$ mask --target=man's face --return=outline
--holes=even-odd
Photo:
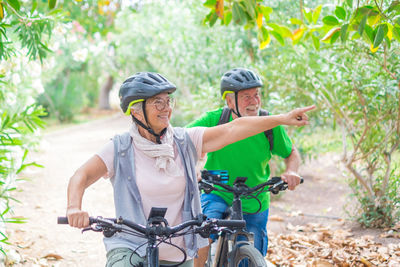
[[[238,92],[238,104],[239,112],[241,116],[257,116],[261,105],[261,101],[260,90],[259,88],[252,88],[250,89],[242,90]],[[236,110],[234,97],[232,98],[227,98],[228,103],[227,103],[229,108]]]

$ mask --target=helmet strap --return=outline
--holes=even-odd
[[[132,119],[140,126],[154,136],[155,136],[157,144],[161,144],[161,135],[162,137],[165,133],[167,129],[168,128],[164,128],[160,133],[161,134],[156,134],[152,128],[151,127],[147,126],[139,120],[132,114]],[[145,110],[145,105],[146,101],[143,101],[143,103],[142,107],[145,121],[147,125],[149,125],[148,121],[147,120],[147,116]]]
[[[239,113],[238,102],[238,92],[235,92],[235,101],[236,111],[232,109],[231,109],[234,114],[238,117],[241,117],[241,114]]]

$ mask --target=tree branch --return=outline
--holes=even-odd
[[[354,168],[353,169],[352,163],[354,162],[345,162],[345,165],[346,167],[356,178],[367,191],[369,197],[372,199],[374,198],[373,190],[372,189],[367,183],[360,173]]]

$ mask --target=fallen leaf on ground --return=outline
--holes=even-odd
[[[339,266],[344,267],[357,266],[355,267],[383,266],[398,267],[400,260],[400,243],[392,243],[385,246],[374,241],[372,236],[367,235],[355,238],[351,231],[346,229],[334,230],[315,224],[308,224],[305,226],[294,226],[288,223],[287,228],[294,232],[287,234],[279,234],[269,233],[269,246],[267,259],[278,266],[307,266],[324,267]]]
[[[64,258],[63,257],[57,254],[53,253],[50,253],[44,256],[43,257],[43,258],[50,259],[60,260]]]
[[[269,216],[268,220],[271,221],[280,221],[280,222],[285,220],[280,216],[276,215],[271,215],[273,216]]]

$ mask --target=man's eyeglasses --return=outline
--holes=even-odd
[[[167,106],[173,109],[175,105],[175,100],[174,98],[170,98],[166,100],[162,99],[157,99],[150,103],[145,103],[148,105],[152,105],[159,111],[163,111]]]
[[[260,98],[260,96],[261,95],[257,94],[253,96],[249,95],[247,95],[241,96],[242,101],[246,102],[244,103],[248,103],[250,102],[254,99],[258,102]]]

